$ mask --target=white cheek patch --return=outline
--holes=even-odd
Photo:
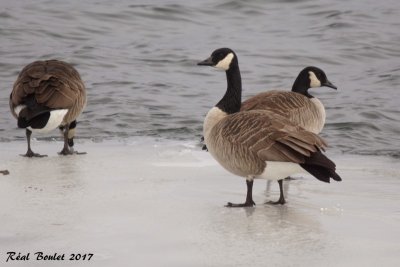
[[[217,65],[214,66],[217,68],[219,68],[225,70],[225,71],[229,69],[231,63],[234,56],[234,54],[233,53],[229,53],[223,60],[219,61]]]
[[[321,83],[319,79],[316,76],[314,72],[310,71],[309,71],[310,87],[312,88],[321,87]]]

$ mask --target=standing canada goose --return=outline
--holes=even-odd
[[[324,106],[319,99],[312,96],[308,91],[310,88],[314,88],[324,86],[336,89],[338,88],[328,80],[324,71],[316,67],[310,66],[305,68],[300,72],[293,85],[291,92],[274,90],[257,94],[257,95],[248,99],[242,103],[241,111],[254,110],[268,110],[281,115],[285,117],[292,122],[303,127],[303,128],[316,134],[320,133],[325,123],[326,114]]]
[[[226,71],[227,83],[227,89],[225,95],[207,114],[203,125],[203,131],[205,142],[212,156],[228,171],[239,176],[246,178],[247,190],[246,202],[239,204],[228,203],[227,207],[243,207],[255,205],[252,196],[253,180],[257,178],[280,181],[289,175],[306,171],[323,182],[330,182],[330,178],[341,182],[340,176],[335,171],[335,164],[322,153],[326,146],[324,140],[316,135],[291,122],[284,117],[270,111],[259,110],[241,111],[241,95],[242,91],[240,71],[236,54],[230,48],[222,48],[214,51],[209,58],[198,63],[198,65],[212,66]],[[280,199],[273,204],[285,204],[282,187],[280,187]]]
[[[321,69],[310,65],[302,70],[297,77],[292,87],[292,92],[276,90],[260,93],[248,99],[242,103],[241,111],[254,110],[267,110],[283,116],[295,124],[300,126],[307,130],[317,134],[321,132],[325,124],[326,114],[324,106],[319,99],[309,94],[308,89],[325,86],[336,90],[338,88],[328,80],[325,72]],[[279,182],[280,190],[282,190],[282,182],[280,179]]]
[[[26,134],[28,146],[28,150],[24,156],[29,157],[40,157],[47,156],[35,153],[31,150],[30,139],[32,132],[45,133],[53,130],[59,127],[63,130],[64,142],[64,146],[62,150],[59,154],[66,155],[75,153],[78,154],[85,154],[73,151],[73,139],[75,134],[76,118],[79,116],[86,104],[86,90],[79,74],[76,69],[66,62],[55,60],[48,60],[46,61],[37,61],[28,65],[22,70],[14,84],[10,97],[10,108],[13,115],[18,121],[18,128],[26,128]]]
[[[260,93],[244,101],[241,105],[240,111],[259,110],[267,110],[283,116],[292,122],[303,127],[303,128],[316,134],[319,134],[322,130],[325,123],[326,115],[324,106],[319,99],[311,95],[308,91],[310,88],[314,88],[324,86],[332,88],[336,90],[338,88],[330,82],[322,69],[316,67],[310,66],[302,70],[297,77],[292,87],[292,91],[273,90]],[[204,145],[203,150],[208,149]]]

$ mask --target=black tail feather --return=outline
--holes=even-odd
[[[329,183],[331,178],[337,181],[341,181],[342,180],[340,176],[336,173],[336,165],[321,152],[317,150],[317,152],[311,154],[311,156],[307,158],[306,159],[305,163],[300,164],[300,166],[308,172],[319,180],[325,182]]]
[[[39,115],[32,118],[33,119],[28,120],[24,117],[19,117],[18,120],[18,127],[21,128],[26,128],[30,126],[31,128],[36,129],[40,129],[45,127],[50,117],[50,112],[46,112]]]
[[[340,177],[334,170],[331,177],[336,181],[342,181],[341,177]]]
[[[18,121],[17,124],[18,128],[27,128],[29,125],[28,121],[23,117],[18,117]]]

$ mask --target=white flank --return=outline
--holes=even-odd
[[[48,121],[44,128],[38,129],[34,129],[30,127],[28,127],[26,128],[30,130],[33,132],[41,133],[45,133],[51,131],[60,126],[64,118],[64,117],[68,111],[68,109],[61,109],[59,110],[54,110],[50,112],[50,116]]]
[[[291,175],[296,174],[303,173],[307,173],[300,165],[295,163],[289,162],[284,162],[268,161],[266,162],[267,166],[264,171],[261,175],[256,177],[257,178],[261,178],[269,180],[280,180],[285,178]]]
[[[208,135],[213,127],[222,119],[227,116],[227,113],[223,111],[217,107],[212,107],[214,108],[210,109],[205,118],[203,125],[203,134],[205,139],[205,143],[207,146],[207,143]]]
[[[234,56],[234,54],[233,53],[229,53],[223,60],[219,61],[217,65],[215,65],[215,67],[221,69],[225,70],[225,71],[229,69],[231,63]]]
[[[16,113],[17,117],[19,117],[19,113],[22,112],[20,111],[26,107],[26,105],[19,105],[14,108],[14,112]]]
[[[312,88],[321,87],[321,83],[319,79],[316,76],[314,72],[310,71],[309,71],[310,87]]]

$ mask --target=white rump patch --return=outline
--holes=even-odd
[[[269,180],[280,180],[285,178],[291,175],[302,173],[308,173],[299,165],[300,164],[289,162],[288,162],[266,161],[267,166],[263,173],[259,176],[256,178],[261,178]]]
[[[314,72],[310,71],[309,71],[310,87],[312,88],[321,87],[321,83],[319,79],[316,76]]]
[[[231,63],[233,58],[234,58],[234,54],[233,53],[229,53],[223,60],[219,61],[217,65],[215,65],[215,67],[221,69],[225,70],[225,71],[229,69]]]
[[[60,126],[64,118],[64,117],[68,111],[68,109],[61,109],[59,110],[54,110],[50,112],[50,116],[48,121],[44,128],[38,129],[36,129],[29,127],[26,128],[30,130],[33,132],[42,133],[46,133],[55,129]]]
[[[16,113],[17,117],[19,117],[19,113],[22,112],[20,111],[26,107],[26,105],[19,105],[14,108],[14,112]]]

